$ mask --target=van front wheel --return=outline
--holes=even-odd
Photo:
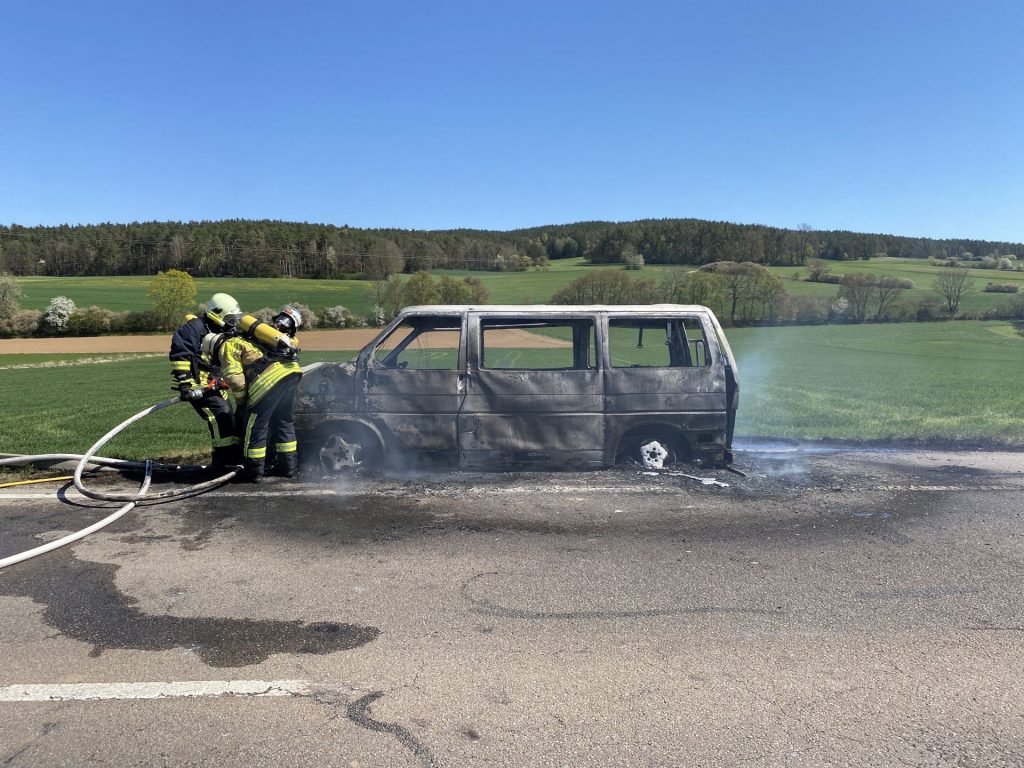
[[[316,441],[320,468],[327,475],[349,474],[377,470],[383,457],[383,447],[377,437],[369,429],[356,424],[336,424],[321,430]]]

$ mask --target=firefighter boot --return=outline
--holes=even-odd
[[[294,478],[298,476],[298,455],[296,451],[277,454],[271,472],[275,475],[286,478]]]
[[[241,474],[242,480],[257,484],[262,483],[264,478],[264,465],[263,461],[246,460]]]
[[[239,452],[236,446],[215,447],[212,451],[211,468],[222,468],[230,466],[234,466],[240,463],[238,454]]]

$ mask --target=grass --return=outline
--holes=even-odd
[[[1007,323],[967,321],[955,323],[738,329],[728,331],[740,367],[741,399],[737,434],[817,439],[945,441],[1024,448],[1024,337]],[[28,368],[6,368],[0,376],[0,453],[84,452],[100,435],[130,416],[170,396],[167,362],[161,358],[135,357],[114,362]],[[185,404],[159,412],[127,430],[102,451],[105,455],[194,461],[209,450],[205,426]],[[77,360],[74,355],[4,355],[4,362],[11,358],[42,363]],[[303,354],[303,362],[348,359],[352,351]],[[81,354],[77,361],[95,357]]]
[[[48,453],[83,453],[102,435],[129,417],[158,402],[172,397],[168,364],[165,356],[135,358],[99,364],[83,363],[96,355],[5,355],[4,358],[32,359],[41,366],[55,358],[80,364],[57,367],[7,368],[0,376],[0,436],[0,452],[23,454]],[[204,424],[188,405],[181,404],[155,413],[116,437],[102,451],[103,455],[135,459],[196,460],[208,455],[210,437]],[[321,360],[347,360],[352,351],[303,354],[303,363]]]
[[[195,280],[197,287],[197,302],[204,302],[216,292],[229,292],[247,311],[268,307],[274,308],[292,301],[300,302],[318,310],[343,304],[357,314],[364,315],[371,310],[372,298],[368,281],[319,280],[292,278],[199,278]],[[16,280],[22,289],[21,306],[43,310],[54,296],[63,295],[73,300],[78,307],[98,306],[117,311],[148,309],[151,305],[146,294],[151,277],[142,276],[118,277],[21,277]]]
[[[915,287],[901,293],[901,300],[916,302],[927,296],[943,301],[933,290],[934,280],[948,268],[933,266],[926,260],[885,257],[865,261],[827,262],[832,272],[842,275],[864,273],[911,280]],[[1014,284],[1024,290],[1024,272],[1014,272],[994,270],[969,269],[973,289],[964,296],[960,305],[960,312],[973,313],[994,308],[1012,298],[1015,294],[1003,293],[986,293],[982,290],[988,282]],[[780,267],[771,269],[777,275],[787,279],[784,286],[791,295],[815,296],[828,299],[835,297],[838,291],[838,285],[792,280],[793,277],[806,277],[807,269],[803,267]]]
[[[373,292],[369,281],[284,278],[198,278],[197,302],[202,302],[215,292],[229,292],[248,310],[277,306],[294,300],[318,311],[341,304],[360,316],[368,315],[373,303]],[[53,296],[67,295],[79,306],[95,305],[114,310],[141,310],[150,307],[146,292],[151,277],[129,276],[125,277],[22,277],[17,279],[23,291],[21,305],[27,308],[44,309]],[[590,265],[578,258],[554,261],[548,269],[514,273],[502,273],[461,270],[435,270],[435,275],[478,276],[488,290],[492,304],[526,304],[547,302],[555,292],[573,280],[596,269],[617,267]],[[833,272],[840,274],[866,272],[913,280],[915,287],[902,293],[903,300],[917,301],[926,296],[939,298],[932,290],[934,280],[945,268],[932,266],[929,261],[886,257],[868,261],[828,262]],[[1013,294],[985,293],[981,290],[987,282],[1018,284],[1024,289],[1024,272],[970,269],[975,290],[964,297],[960,307],[962,312],[975,312],[996,307],[1011,298]],[[794,277],[807,277],[805,267],[772,267],[772,272],[786,279],[785,285],[789,294],[835,298],[838,289],[837,285],[807,282]],[[667,270],[692,270],[694,266],[658,266],[654,265],[630,275],[657,279]]]
[[[968,321],[955,323],[738,329],[728,332],[740,367],[741,403],[736,430],[741,434],[820,439],[889,440],[937,440],[1024,446],[1024,391],[1018,383],[1024,379],[1024,337],[1006,323]]]

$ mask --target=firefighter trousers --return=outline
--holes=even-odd
[[[298,466],[298,459],[293,407],[301,375],[297,373],[286,376],[274,385],[257,403],[247,406],[244,412],[244,463],[250,479],[262,478],[265,468],[269,443],[273,450],[275,471],[286,476],[293,476]]]
[[[209,392],[199,400],[189,401],[195,410],[207,423],[211,435],[212,447],[212,462],[216,467],[241,463],[241,439],[236,432],[234,415],[229,401],[218,392]]]

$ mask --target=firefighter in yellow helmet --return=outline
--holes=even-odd
[[[242,463],[241,440],[236,432],[231,406],[221,389],[219,372],[201,358],[201,345],[203,337],[210,332],[232,333],[237,322],[243,314],[236,300],[226,293],[216,293],[211,298],[201,316],[189,316],[173,335],[169,353],[173,386],[179,393],[180,399],[189,402],[200,416],[207,422],[212,442],[212,466],[224,466]]]
[[[242,433],[244,477],[253,482],[262,482],[268,458],[268,448],[272,449],[273,460],[269,473],[292,478],[298,474],[298,456],[294,425],[293,406],[301,375],[294,336],[301,324],[301,315],[290,307],[285,307],[271,321],[271,325],[292,339],[287,349],[263,347],[246,338],[213,333],[206,335],[202,343],[202,353],[212,366],[219,366],[235,404],[237,429]]]

